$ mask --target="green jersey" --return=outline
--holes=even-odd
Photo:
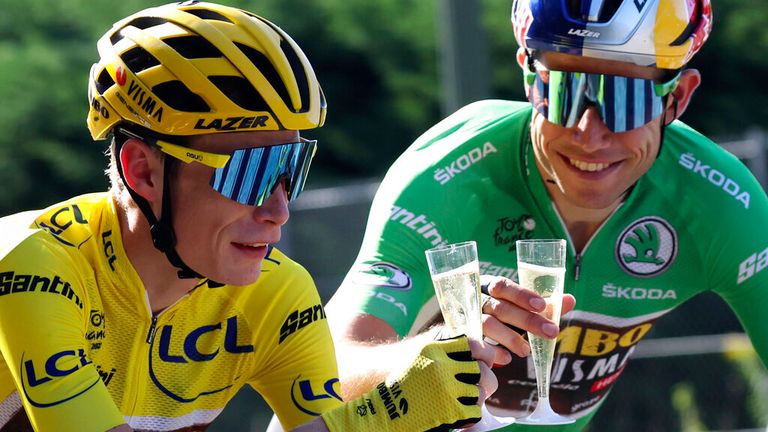
[[[552,374],[551,403],[557,412],[576,418],[577,423],[550,430],[573,431],[583,429],[619,377],[637,345],[658,319],[695,295],[708,290],[719,294],[735,312],[764,363],[768,360],[768,326],[762,320],[762,312],[768,309],[768,198],[756,180],[735,157],[684,124],[676,122],[666,128],[659,158],[578,254],[571,246],[567,260],[565,290],[577,299],[576,309],[563,316]],[[467,106],[427,131],[392,166],[374,199],[362,247],[355,264],[335,296],[338,310],[371,314],[389,323],[401,336],[419,333],[440,314],[423,251],[440,244],[477,240],[481,274],[516,278],[515,240],[535,238],[569,238],[536,167],[530,139],[530,104],[504,101],[484,101]],[[514,357],[511,365],[495,370],[501,387],[487,402],[496,414],[520,417],[531,411],[535,401],[535,379],[531,360]],[[527,426],[513,425],[507,430],[523,430]]]

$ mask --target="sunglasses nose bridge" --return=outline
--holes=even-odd
[[[578,124],[580,129],[587,130],[591,128],[596,128],[602,130],[607,128],[605,117],[601,106],[591,102],[586,104],[579,118]]]
[[[269,192],[270,197],[278,188],[282,184],[286,193],[290,198],[290,193],[292,189],[291,179],[288,172],[283,172],[282,174],[278,175],[275,179],[274,185],[272,187]]]
[[[584,132],[591,130],[596,130],[603,131],[608,130],[615,133],[614,126],[608,117],[607,111],[610,107],[605,98],[606,87],[606,77],[596,74],[579,74],[572,87],[570,94],[567,98],[571,101],[572,106],[566,127],[572,127],[577,126]]]
[[[565,126],[570,128],[571,127],[578,126],[582,124],[589,111],[594,111],[595,115],[602,121],[604,121],[603,108],[599,102],[589,97],[586,92],[582,92],[581,94],[577,95],[572,102],[570,110],[567,116]]]

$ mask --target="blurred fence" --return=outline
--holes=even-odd
[[[766,191],[768,191],[768,137],[765,131],[759,130],[749,131],[742,139],[723,141],[721,145],[744,162],[750,169]]]
[[[703,294],[686,303],[673,313],[659,321],[647,338],[640,343],[636,352],[613,392],[588,428],[590,432],[615,431],[639,432],[652,431],[768,431],[768,374],[754,352],[730,309],[715,294]],[[326,189],[306,190],[293,206],[291,218],[279,247],[307,268],[313,275],[324,303],[330,298],[354,260],[361,241],[372,198],[378,186],[378,181],[369,180]],[[210,431],[250,430],[264,432],[272,412],[254,391],[243,390],[212,427]],[[721,145],[741,159],[752,171],[766,190],[768,190],[768,143],[764,132],[754,131],[734,140],[721,140]]]

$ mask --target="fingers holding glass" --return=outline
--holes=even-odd
[[[542,314],[544,308],[538,312],[523,308],[507,301],[491,298],[485,305],[483,312],[494,317],[501,322],[522,330],[531,332],[539,336],[552,338],[557,336],[559,328],[553,321]],[[490,333],[486,333],[486,335],[496,340]],[[509,329],[512,333],[515,329]]]
[[[481,341],[468,339],[471,352],[473,358],[479,361],[481,373],[479,384],[481,392],[479,401],[482,402],[495,392],[498,387],[498,382],[496,377],[490,368],[496,360],[496,350],[491,345]]]
[[[559,327],[552,321],[541,314],[546,304],[543,298],[531,290],[524,289],[514,282],[505,278],[498,278],[492,283],[487,286],[490,295],[484,295],[485,299],[483,303],[483,332],[485,337],[501,345],[519,357],[526,357],[530,352],[528,340],[524,336],[527,331],[543,337],[553,338],[558,335]],[[562,303],[562,313],[566,313],[573,309],[576,300],[570,295],[564,295]],[[541,308],[534,307],[539,301],[542,303]]]
[[[539,311],[544,308],[545,302],[540,295],[530,290],[525,289],[510,279],[503,277],[481,277],[483,283],[484,291],[493,298],[499,300],[503,300],[524,310]]]

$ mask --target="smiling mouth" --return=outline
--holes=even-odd
[[[568,160],[570,165],[582,171],[591,172],[599,172],[611,166],[611,163],[598,163],[586,162],[570,158]]]
[[[269,245],[269,243],[235,243],[239,246],[243,247],[254,248],[265,247]]]

